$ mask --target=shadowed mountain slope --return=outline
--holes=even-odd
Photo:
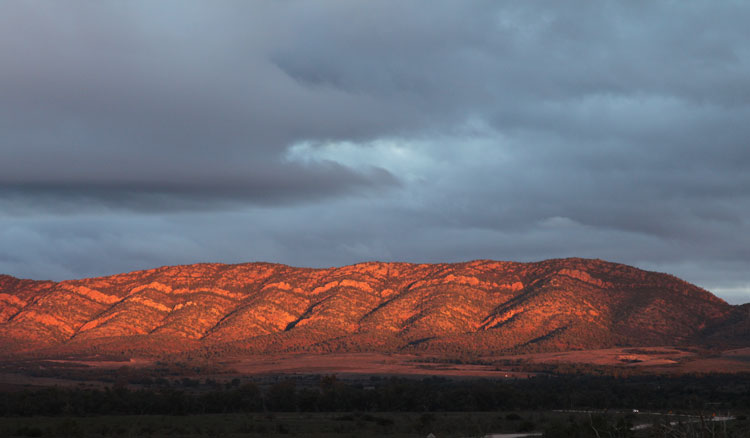
[[[599,260],[559,259],[533,263],[479,261],[451,264],[366,263],[338,268],[312,269],[265,263],[231,265],[207,264],[167,267],[97,278],[57,282],[22,280],[0,275],[0,346],[7,356],[16,353],[47,355],[108,353],[152,355],[198,350],[220,355],[298,351],[414,351],[492,353],[506,351],[539,351],[626,346],[703,343],[747,344],[750,317],[745,306],[732,306],[708,292],[672,276]]]

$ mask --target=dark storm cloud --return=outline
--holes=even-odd
[[[394,184],[396,179],[383,169],[369,169],[362,173],[331,162],[302,166],[280,160],[281,153],[293,140],[312,135],[342,135],[362,124],[366,114],[357,114],[355,108],[378,111],[377,103],[368,108],[356,99],[339,92],[311,93],[296,84],[266,60],[266,54],[257,46],[265,36],[252,34],[241,21],[223,34],[218,20],[226,15],[189,6],[173,15],[161,5],[87,4],[82,10],[50,3],[4,4],[0,47],[6,61],[0,73],[0,128],[3,133],[4,159],[0,165],[0,184],[10,193],[95,197],[118,206],[117,200],[162,193],[186,196],[229,198],[262,202],[308,199]],[[212,26],[209,33],[201,32],[202,26]]]
[[[327,196],[361,195],[365,192],[372,192],[374,187],[385,188],[398,186],[398,181],[385,169],[374,167],[357,172],[333,162],[322,162],[311,166],[294,163],[285,164],[265,163],[265,167],[243,172],[231,169],[229,165],[221,169],[202,168],[161,171],[157,174],[124,174],[113,172],[95,179],[84,173],[83,177],[77,173],[65,178],[51,178],[46,175],[41,179],[21,182],[11,181],[0,185],[0,195],[8,212],[15,213],[38,209],[61,213],[67,210],[74,212],[82,208],[126,209],[143,212],[237,208],[246,202],[263,205],[312,202]]]
[[[750,222],[750,27],[750,7],[740,2],[429,2],[243,2],[197,3],[183,1],[98,3],[8,2],[0,4],[0,207],[6,214],[0,216],[0,270],[38,277],[90,275],[178,262],[263,260],[318,266],[366,260],[449,261],[479,258],[530,260],[573,255],[604,258],[676,274],[741,301],[750,299]],[[99,252],[113,254],[105,264]]]

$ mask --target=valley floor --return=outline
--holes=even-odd
[[[242,376],[335,374],[344,377],[377,375],[386,376],[438,376],[454,378],[524,378],[540,374],[583,373],[622,375],[645,374],[663,375],[717,373],[750,373],[750,348],[745,348],[722,351],[688,347],[663,346],[659,347],[634,347],[490,356],[418,354],[344,353],[321,354],[305,353],[272,354],[227,358],[205,358],[173,359],[131,358],[120,360],[97,358],[38,359],[0,361],[0,388],[16,385],[47,386],[90,380],[95,383],[101,375],[111,375],[126,369],[133,373],[152,375],[154,370],[166,370],[168,374],[189,376],[198,375],[224,380]]]

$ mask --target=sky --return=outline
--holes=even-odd
[[[211,1],[8,1],[0,2],[0,272],[24,278],[61,280],[103,275],[173,264],[264,261],[314,267],[338,266],[366,261],[453,262],[481,259],[532,261],[563,257],[599,258],[676,275],[735,303],[750,302],[750,25],[750,3],[742,1],[536,1]]]

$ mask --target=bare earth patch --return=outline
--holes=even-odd
[[[649,373],[658,374],[704,373],[711,372],[750,372],[750,348],[709,353],[667,346],[661,347],[634,347],[500,356],[492,356],[477,358],[474,364],[454,363],[432,355],[367,353],[313,354],[283,354],[240,358],[225,365],[239,374],[251,375],[274,374],[349,374],[372,375],[432,375],[457,377],[523,378],[537,373],[522,371],[513,371],[507,363],[548,364],[581,364],[633,368]]]
[[[504,357],[511,360],[523,360],[538,363],[575,363],[608,366],[624,365],[641,367],[678,364],[682,361],[689,360],[695,357],[695,353],[670,347],[642,347],[636,348],[620,348],[589,350],[524,354]]]
[[[244,358],[227,365],[240,374],[254,375],[265,374],[354,374],[377,375],[431,375],[461,377],[526,377],[534,373],[503,371],[492,365],[455,364],[437,363],[419,360],[431,358],[409,354],[355,353],[325,354],[324,355],[314,354],[275,355]]]

